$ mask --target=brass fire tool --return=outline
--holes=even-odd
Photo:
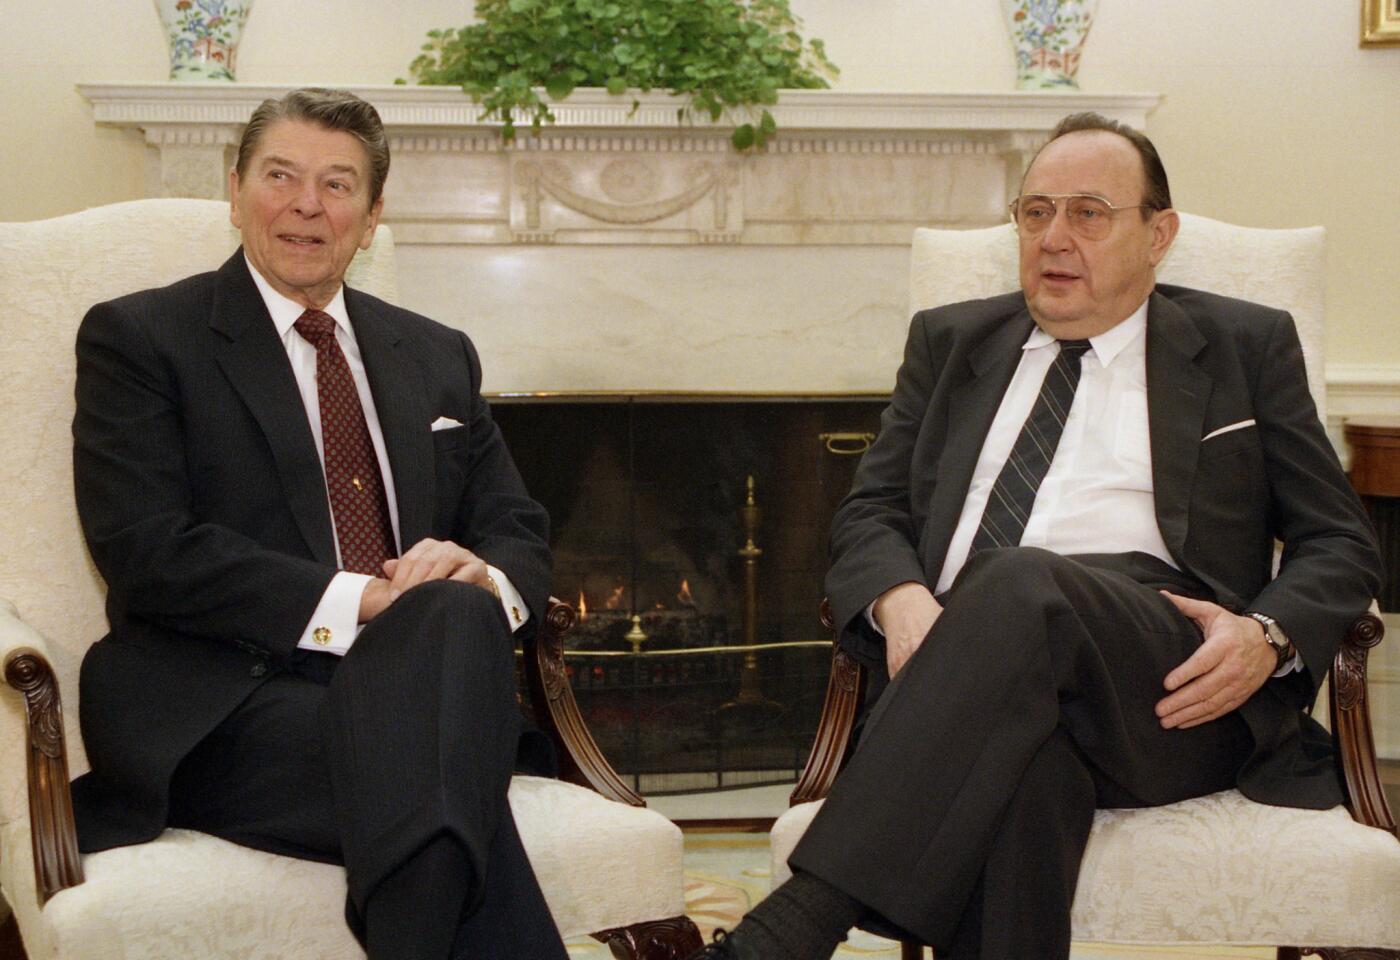
[[[785,713],[785,707],[776,701],[766,698],[761,691],[757,653],[758,597],[758,558],[764,553],[755,543],[761,513],[756,503],[754,477],[750,474],[747,478],[746,500],[740,511],[746,543],[737,552],[744,562],[745,596],[743,645],[747,648],[740,673],[740,688],[736,697],[722,705],[719,709],[722,714],[735,707],[758,707]]]

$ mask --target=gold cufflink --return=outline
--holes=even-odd
[[[352,477],[352,484],[357,491],[363,491],[363,486],[361,481],[359,477]]]
[[[514,619],[515,623],[519,624],[523,621],[518,607],[513,605],[511,608],[511,613]]]
[[[314,629],[312,633],[312,638],[315,643],[323,646],[329,644],[332,639],[332,631],[326,627],[322,626]]]

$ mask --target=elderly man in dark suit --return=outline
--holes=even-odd
[[[480,393],[481,363],[465,335],[342,285],[355,251],[369,246],[379,219],[390,155],[375,108],[346,92],[307,89],[261,104],[246,127],[230,179],[231,211],[244,243],[220,270],[92,307],[79,332],[74,458],[78,509],[93,558],[107,582],[110,634],[91,648],[81,672],[81,722],[92,772],[74,783],[80,841],[86,852],[151,839],[167,826],[191,827],[275,853],[346,864],[348,880],[347,919],[372,958],[562,958],[565,954],[517,835],[505,796],[521,735],[510,635],[543,611],[548,588],[547,516],[527,494]]]
[[[828,957],[848,927],[860,921],[933,944],[939,958],[1065,958],[1070,951],[1070,909],[1095,807],[1160,805],[1233,787],[1262,802],[1321,809],[1342,799],[1324,731],[1306,714],[1346,627],[1375,594],[1379,562],[1373,534],[1316,416],[1292,319],[1281,311],[1155,282],[1154,272],[1179,228],[1161,161],[1144,135],[1095,115],[1067,117],[1032,163],[1011,211],[1019,232],[1021,292],[920,312],[914,319],[891,405],[834,523],[828,589],[845,647],[889,682],[867,717],[858,747],[790,861],[795,876],[702,956],[775,959]],[[1283,542],[1281,568],[1271,577],[1275,540]]]

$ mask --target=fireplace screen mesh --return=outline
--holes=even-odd
[[[830,636],[818,622],[830,515],[850,486],[859,453],[874,435],[886,398],[870,396],[729,398],[632,396],[498,398],[492,411],[531,493],[551,513],[555,595],[575,605],[580,615],[565,652],[571,681],[589,727],[610,761],[642,793],[686,792],[791,781],[802,768],[815,731],[831,655]]]

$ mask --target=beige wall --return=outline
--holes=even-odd
[[[1167,98],[1148,126],[1171,171],[1176,202],[1184,209],[1258,227],[1324,224],[1329,229],[1329,366],[1369,369],[1388,381],[1400,376],[1400,175],[1400,48],[1357,49],[1360,0],[1172,0],[1103,0],[1086,53],[1080,83],[1090,92],[1160,92]],[[165,77],[164,42],[150,0],[7,4],[6,30],[0,33],[0,102],[6,133],[0,142],[0,220],[41,218],[143,194],[143,146],[136,134],[96,128],[73,84],[80,81],[156,81]],[[791,0],[813,35],[825,38],[845,89],[1003,91],[1011,88],[1012,58],[996,0]],[[400,6],[362,0],[256,0],[242,51],[238,74],[248,81],[382,83],[401,75],[428,27],[467,22],[471,3],[425,0]]]

